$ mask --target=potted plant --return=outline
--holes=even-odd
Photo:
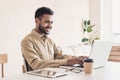
[[[96,24],[92,25],[90,21],[91,20],[83,20],[82,26],[83,30],[83,37],[81,41],[83,43],[86,45],[88,44],[92,45],[92,44],[94,40],[98,40],[99,38],[98,34],[97,36],[97,31],[94,29],[95,25]]]

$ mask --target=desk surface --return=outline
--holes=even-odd
[[[46,78],[44,77],[31,75],[27,74],[23,74],[13,77],[6,79],[8,78],[4,79],[1,80],[120,80],[119,73],[120,75],[120,63],[112,62],[107,62],[106,66],[104,68],[100,68],[92,71],[94,72],[90,75],[87,75],[82,72],[78,73],[73,73],[75,72],[69,71],[66,73],[69,75],[65,76],[64,76],[56,78],[51,78],[53,79],[49,78]]]

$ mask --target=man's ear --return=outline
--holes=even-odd
[[[39,21],[39,19],[37,18],[35,18],[35,23],[38,23]]]

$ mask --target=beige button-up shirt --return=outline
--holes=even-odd
[[[55,43],[48,37],[45,37],[37,32],[33,29],[31,33],[26,36],[22,41],[21,44],[21,48],[23,56],[26,60],[32,69],[35,70],[42,68],[51,67],[57,67],[61,65],[67,65],[67,55],[62,55],[62,50],[61,50],[58,48],[57,47]]]

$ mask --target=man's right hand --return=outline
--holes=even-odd
[[[81,64],[82,66],[83,63],[81,59],[79,58],[71,58],[67,60],[67,65],[70,66],[74,65],[75,64]]]

